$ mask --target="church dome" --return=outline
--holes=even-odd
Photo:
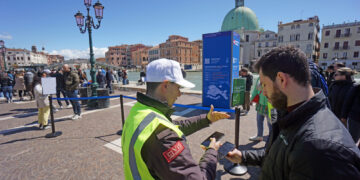
[[[243,6],[238,6],[230,11],[225,17],[223,21],[221,31],[242,30],[240,29],[244,28],[244,30],[251,30],[258,31],[259,29],[258,20],[255,13],[249,8],[246,7],[242,5]]]

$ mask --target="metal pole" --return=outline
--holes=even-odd
[[[122,131],[124,126],[125,121],[124,116],[124,112],[123,99],[123,95],[120,95],[120,107],[121,111],[122,125],[122,130],[120,130],[116,133],[119,135],[122,135]]]
[[[125,121],[124,116],[124,112],[123,99],[123,95],[120,95],[120,104],[121,110],[122,124],[122,128],[124,125]]]
[[[235,147],[237,148],[239,145],[239,138],[240,122],[240,108],[236,107],[235,110],[236,115],[235,120]]]
[[[92,82],[91,85],[91,89],[92,91],[91,96],[93,97],[97,96],[97,91],[98,85],[96,80],[95,61],[93,49],[92,38],[92,20],[90,15],[89,14],[89,8],[87,8],[87,16],[86,25],[88,29],[89,40],[90,56],[90,60],[91,68],[90,73]],[[96,108],[97,106],[97,100],[95,99],[88,101],[88,106],[92,108]]]
[[[247,171],[247,167],[245,166],[243,166],[237,163],[236,163],[231,166],[227,167],[225,167],[225,171],[232,175],[236,176],[240,176],[245,174]],[[235,107],[235,116],[236,114],[235,121],[235,147],[238,148],[239,144],[240,119],[240,109],[239,107]]]
[[[46,134],[46,136],[44,137],[49,138],[53,138],[61,135],[62,133],[61,131],[55,132],[55,124],[54,120],[53,109],[52,97],[50,94],[49,98],[50,110],[51,123],[52,129],[52,133]]]

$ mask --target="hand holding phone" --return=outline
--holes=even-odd
[[[229,152],[235,149],[235,145],[229,142],[226,142],[219,148],[218,153],[218,160],[220,160],[224,158],[228,153]]]
[[[215,132],[212,134],[200,144],[206,148],[209,147],[211,140],[210,138],[215,138],[217,142],[218,141],[225,135],[223,133],[219,132],[215,131],[217,132]]]

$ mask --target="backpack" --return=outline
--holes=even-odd
[[[321,88],[326,96],[328,96],[328,87],[326,81],[324,77],[319,71],[315,64],[314,63],[309,61],[309,65],[311,76],[311,83],[312,87],[314,87]]]

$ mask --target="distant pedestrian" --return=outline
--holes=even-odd
[[[84,82],[85,83],[88,81],[85,73],[79,68],[78,71],[78,75],[80,80],[80,84],[82,87]]]
[[[19,100],[21,101],[25,100],[23,98],[23,95],[25,95],[25,88],[26,90],[24,79],[24,75],[23,71],[20,71],[16,73],[15,78],[15,84],[13,89],[16,90],[19,96]]]
[[[26,91],[29,95],[30,96],[30,100],[34,99],[33,84],[35,74],[31,71],[29,71],[25,73],[24,78],[25,85]]]
[[[62,94],[65,99],[67,97],[65,89],[65,84],[64,77],[63,73],[61,69],[59,69],[54,75],[54,76],[56,79],[56,97],[58,98],[62,97],[60,95]],[[59,100],[57,100],[58,104],[62,110],[63,107],[64,108],[61,101]],[[68,100],[65,100],[65,101],[67,108],[70,108],[71,106]]]
[[[328,96],[332,112],[340,119],[341,119],[341,115],[342,109],[344,105],[345,98],[350,90],[353,86],[354,82],[352,78],[353,72],[350,68],[341,68],[336,71],[336,72],[334,76],[335,79],[329,89],[329,96]],[[346,127],[346,121],[343,121],[343,123]]]
[[[105,86],[105,80],[106,82],[105,76],[102,71],[103,70],[99,69],[96,77],[97,82],[99,86],[99,88],[104,88]]]
[[[334,76],[335,72],[334,67],[335,66],[332,65],[328,66],[327,71],[328,76],[327,77],[327,84],[329,88],[331,84],[334,80]]]
[[[271,131],[271,125],[270,120],[268,114],[268,101],[266,97],[263,94],[260,82],[260,78],[258,78],[255,85],[256,85],[252,92],[252,94],[250,100],[251,102],[255,102],[256,104],[256,110],[257,114],[256,118],[257,124],[257,135],[249,138],[250,141],[263,141],[264,120],[266,118],[269,131],[269,135]]]
[[[105,87],[109,89],[109,93],[111,94],[113,93],[112,86],[112,82],[114,79],[113,80],[112,70],[111,70],[108,68],[106,68],[106,76],[105,74],[106,80],[106,81],[107,86]]]
[[[119,80],[118,78],[118,83],[121,83],[123,78],[122,79],[123,73],[121,69],[119,69],[117,73],[118,73],[118,76]]]
[[[12,78],[9,77],[9,73],[3,73],[0,80],[1,86],[3,90],[4,96],[6,97],[7,101],[7,103],[11,103],[12,101],[13,93],[12,95],[13,87],[13,82]]]
[[[123,69],[122,73],[123,77],[122,75],[123,81],[123,85],[125,85],[129,83],[128,81],[128,77],[127,74],[126,69]]]
[[[141,70],[140,74],[140,78],[138,82],[139,85],[143,85],[145,82],[145,80],[146,74],[144,70]]]
[[[37,77],[34,80],[34,91],[36,103],[38,110],[38,117],[39,129],[46,129],[48,125],[48,120],[50,113],[49,95],[43,95],[42,92],[43,90],[41,82],[41,78]]]
[[[74,71],[71,71],[69,66],[68,64],[64,64],[63,67],[64,76],[65,86],[66,93],[69,98],[78,98],[78,90],[80,81],[79,78],[78,74]],[[81,109],[80,105],[79,100],[70,100],[70,101],[72,105],[74,114],[72,118],[74,120],[81,118]]]
[[[245,95],[245,99],[244,99],[245,101],[243,107],[244,111],[245,109],[245,114],[246,116],[250,109],[250,93],[251,87],[253,83],[253,77],[251,73],[247,68],[242,68],[240,72],[240,76],[243,78],[246,78],[246,82]]]

